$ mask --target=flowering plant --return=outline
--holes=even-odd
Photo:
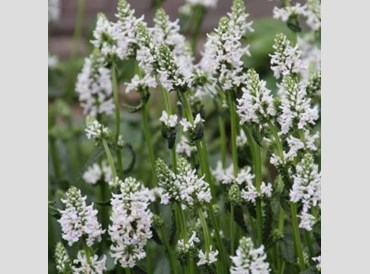
[[[142,16],[138,17],[127,0],[118,0],[116,20],[111,21],[103,14],[98,15],[91,42],[93,49],[80,67],[74,88],[76,96],[55,95],[49,106],[49,145],[50,159],[49,194],[49,252],[49,270],[59,273],[230,273],[234,274],[297,273],[319,273],[321,261],[320,241],[321,209],[320,128],[321,67],[320,62],[320,0],[309,0],[304,4],[293,4],[285,0],[272,10],[274,19],[251,22],[243,0],[233,0],[230,11],[220,18],[218,26],[207,37],[199,56],[196,50],[201,22],[206,12],[217,5],[217,1],[203,1],[187,0],[180,10],[183,18],[193,13],[198,14],[191,44],[182,31],[182,20],[171,21],[164,9],[157,7],[151,28]],[[65,72],[62,62],[49,58],[49,74]],[[49,10],[50,22],[58,18],[54,0]],[[135,106],[128,102],[136,93],[141,101]],[[76,98],[83,114],[74,115]],[[267,45],[259,48],[261,40]]]

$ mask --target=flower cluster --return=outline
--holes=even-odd
[[[197,266],[206,265],[210,265],[216,262],[217,261],[217,257],[219,253],[218,250],[212,250],[212,244],[209,249],[209,251],[204,252],[203,250],[199,250],[198,255],[199,261],[197,262]]]
[[[283,78],[282,84],[279,86],[279,90],[278,92],[281,99],[281,107],[282,112],[278,119],[281,126],[281,130],[282,134],[286,134],[291,129],[296,126],[300,129],[304,129],[310,124],[315,124],[315,122],[318,118],[318,110],[317,106],[312,107],[310,98],[306,95],[306,86],[303,82],[298,82],[292,76],[287,76]]]
[[[320,4],[321,6],[320,0],[308,0],[306,5],[302,5],[299,3],[297,3],[293,6],[288,6],[281,8],[275,7],[273,11],[273,16],[275,19],[279,19],[287,23],[290,18],[294,17],[303,16],[306,20],[306,24],[314,31],[318,31],[321,27],[321,11]]]
[[[244,201],[249,202],[255,202],[258,197],[271,197],[272,193],[272,185],[269,183],[261,182],[260,192],[258,192],[253,182],[255,175],[251,173],[251,169],[249,166],[242,168],[236,176],[234,176],[233,166],[232,164],[224,170],[222,167],[221,162],[218,162],[216,169],[213,172],[214,177],[215,175],[216,180],[223,184],[229,185],[234,184],[238,185],[238,191],[241,188],[240,194]]]
[[[231,258],[233,265],[230,270],[231,274],[253,273],[264,274],[269,274],[271,270],[267,261],[266,263],[267,256],[264,250],[264,246],[262,245],[258,248],[255,249],[251,238],[244,237],[240,239],[239,246],[236,252],[236,256],[231,256]]]
[[[142,186],[142,184],[132,177],[128,177],[120,186],[120,194],[111,194],[114,196],[111,198],[112,212],[111,219],[112,223],[109,227],[109,234],[113,243],[110,248],[112,257],[115,261],[120,263],[122,267],[134,267],[137,262],[145,257],[146,255],[144,248],[148,239],[152,238],[151,225],[152,214],[149,210],[148,205],[152,198],[148,194],[148,189]]]
[[[86,120],[86,125],[85,132],[88,139],[94,139],[95,141],[99,141],[106,138],[110,138],[112,133],[111,132],[108,128],[104,126],[99,122],[97,120],[90,116],[88,116]]]
[[[55,249],[55,256],[56,268],[58,272],[59,273],[63,274],[64,273],[71,273],[71,266],[72,264],[69,256],[65,248],[61,242],[58,242]]]
[[[196,151],[196,147],[188,143],[187,139],[185,136],[181,136],[180,142],[176,144],[176,152],[182,154],[186,155],[187,157],[191,157],[192,153]]]
[[[105,58],[101,56],[99,52],[95,50],[85,61],[83,68],[77,78],[76,91],[78,93],[80,102],[85,114],[96,116],[100,114],[112,115],[114,113],[113,92],[112,87],[111,72],[106,66]]]
[[[273,103],[273,99],[269,91],[266,87],[266,81],[260,80],[258,75],[255,70],[249,69],[247,73],[247,80],[246,87],[242,89],[243,93],[242,97],[238,100],[237,111],[240,117],[240,123],[242,124],[251,122],[258,124],[268,121],[275,115],[275,111]]]
[[[77,255],[77,259],[74,260],[74,265],[72,266],[73,272],[75,274],[83,274],[87,273],[96,274],[103,274],[106,269],[106,262],[107,258],[104,254],[100,260],[99,259],[98,255],[87,255],[85,251],[81,250],[82,251],[79,251]]]
[[[170,128],[174,128],[176,127],[178,118],[176,114],[172,115],[169,115],[166,111],[162,111],[162,115],[160,119],[160,120],[166,127]]]
[[[195,244],[200,242],[199,238],[197,236],[195,231],[193,231],[191,236],[188,240],[182,239],[178,240],[177,245],[177,251],[180,256],[183,255],[194,252],[196,249]]]
[[[62,201],[65,205],[65,209],[60,211],[61,217],[58,221],[61,225],[63,234],[62,237],[67,241],[70,246],[74,243],[78,241],[83,237],[86,238],[86,242],[88,246],[92,246],[96,241],[99,242],[101,241],[101,237],[104,232],[101,227],[97,219],[97,215],[98,211],[93,208],[93,204],[86,206],[86,196],[84,197],[81,196],[81,191],[75,187],[71,187],[66,194],[66,199],[62,199]]]
[[[298,47],[298,44],[294,47],[291,46],[289,41],[285,34],[280,33],[276,35],[273,46],[274,52],[271,56],[271,68],[273,71],[274,75],[278,80],[282,76],[293,74],[298,74],[304,71],[306,68],[301,60],[301,52]]]
[[[249,54],[248,46],[243,46],[241,42],[241,38],[248,31],[254,31],[251,27],[251,22],[247,22],[248,14],[245,13],[244,1],[239,0],[234,0],[231,13],[227,13],[229,17],[221,17],[218,28],[216,28],[214,33],[209,35],[204,50],[202,59],[199,65],[202,70],[207,73],[211,82],[217,83],[226,91],[239,86],[246,80],[246,76],[243,72],[243,64],[242,57],[247,54]]]
[[[97,163],[95,163],[88,167],[87,169],[82,176],[85,181],[90,184],[95,184],[99,181],[102,180],[105,182],[110,182],[112,179],[112,172],[110,167],[107,162],[108,161],[102,161],[101,165]]]
[[[164,162],[159,158],[156,163],[156,168],[159,186],[163,188],[162,199],[162,203],[166,204],[171,200],[181,202],[183,207],[193,207],[199,204],[209,203],[212,197],[211,196],[210,189],[208,183],[203,180],[204,176],[200,177],[196,174],[196,170],[191,168],[191,166],[183,157],[178,158],[176,174],[168,168]]]
[[[321,176],[318,170],[318,166],[314,162],[313,156],[310,154],[306,154],[304,158],[300,161],[296,167],[296,171],[293,175],[293,179],[294,179],[292,188],[290,191],[290,200],[293,202],[302,204],[302,210],[299,216],[301,220],[300,227],[310,231],[315,222],[315,217],[309,213],[312,207],[321,206]]]

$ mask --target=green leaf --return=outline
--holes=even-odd
[[[282,239],[284,240],[280,240],[279,243],[280,252],[282,256],[285,261],[291,264],[296,264],[296,259],[295,255],[294,244],[293,240],[289,239]]]

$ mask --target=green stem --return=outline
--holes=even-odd
[[[218,119],[219,129],[221,141],[221,153],[222,167],[225,168],[226,168],[227,150],[226,142],[226,138],[225,127],[224,122],[221,116],[219,116]]]
[[[253,159],[255,176],[256,184],[256,189],[259,194],[260,190],[262,181],[262,165],[261,161],[260,148],[258,144],[254,141],[252,134],[250,130],[247,126],[245,126],[244,131],[246,135]],[[256,218],[257,226],[256,231],[257,229],[256,239],[257,244],[261,244],[262,242],[262,202],[260,198],[256,198]]]
[[[77,15],[73,38],[71,52],[71,59],[73,59],[75,58],[77,53],[77,49],[81,39],[82,25],[84,16],[85,4],[85,0],[78,0]]]
[[[126,267],[125,270],[125,274],[131,274],[131,269],[128,267]]]
[[[113,87],[113,91],[115,107],[115,127],[116,125],[115,133],[115,137],[117,143],[120,133],[120,111],[119,94],[117,78],[116,73],[115,65],[113,63],[111,70],[112,79]],[[123,170],[122,159],[121,151],[119,147],[117,146],[116,152],[118,169],[119,176],[123,179],[124,174]]]
[[[312,257],[316,254],[314,254],[314,250],[312,241],[310,232],[309,232],[305,230],[305,232],[304,230],[305,237],[307,244],[310,254],[311,258]]]
[[[236,142],[237,134],[237,121],[236,108],[234,100],[234,94],[230,91],[228,92],[227,93],[227,97],[230,115],[231,127],[231,136],[232,156],[234,175],[235,176],[238,174],[239,170],[238,163],[237,146]]]
[[[200,219],[203,232],[205,243],[205,248],[207,253],[211,252],[210,251],[211,242],[207,224],[205,219],[203,211],[200,209],[198,209],[198,214]]]
[[[164,244],[165,247],[169,257],[169,260],[171,269],[171,273],[176,274],[178,273],[177,268],[177,263],[175,255],[173,252],[173,251],[166,236],[166,233],[163,226],[160,229],[161,239]]]
[[[152,180],[153,184],[152,187],[156,187],[157,185],[157,179],[155,171],[155,158],[150,135],[148,120],[148,109],[147,104],[144,104],[142,110],[142,120],[144,132],[144,136],[146,143],[149,155],[151,165],[152,175]]]
[[[284,232],[284,227],[285,213],[284,209],[280,206],[279,213],[278,226],[279,232],[283,234]]]
[[[60,164],[57,147],[56,146],[56,141],[54,137],[49,137],[49,144],[50,154],[54,170],[56,183],[57,183],[57,186],[62,187],[61,182],[61,173]]]
[[[102,205],[100,211],[99,211],[101,215],[101,221],[103,229],[107,229],[108,228],[109,218],[108,208],[106,206]],[[108,198],[107,191],[107,183],[103,181],[99,181],[100,189],[100,198],[101,202],[105,202]],[[104,249],[106,247],[107,243],[107,239],[104,233],[103,238],[102,245],[102,249]]]
[[[294,239],[294,243],[297,257],[298,257],[300,269],[302,272],[305,268],[305,263],[304,258],[302,245],[299,231],[297,215],[297,211],[296,204],[293,202],[291,202],[290,205],[291,214],[292,222],[293,233]]]
[[[112,179],[115,180],[115,179],[117,176],[117,175],[113,158],[109,147],[105,139],[102,140],[102,141],[106,154],[109,166],[110,166],[112,173]]]
[[[205,13],[206,9],[203,7],[201,5],[195,14],[194,22],[195,20],[195,30],[193,34],[192,44],[192,48],[194,55],[196,54],[197,44],[201,28],[202,23]]]

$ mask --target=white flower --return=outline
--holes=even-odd
[[[51,22],[55,22],[59,20],[60,14],[60,1],[58,0],[48,0],[48,21]]]
[[[306,5],[303,5],[303,6],[299,3],[297,3],[293,6],[287,6],[283,8],[274,7],[273,12],[273,18],[283,20],[281,21],[287,22],[290,16],[293,15],[301,15],[305,16],[307,11],[306,9],[307,9]]]
[[[307,3],[307,10],[306,15],[307,19],[306,22],[309,27],[314,31],[319,30],[321,27],[321,0],[308,0]]]
[[[169,114],[165,111],[162,111],[162,115],[160,119],[160,121],[166,125],[166,127],[173,128],[175,128],[177,124],[178,116],[176,114],[172,115],[167,115]]]
[[[61,242],[58,242],[55,249],[55,256],[56,268],[58,272],[59,273],[63,274],[64,273],[68,273],[68,271],[70,271],[72,265],[68,254],[65,248]]]
[[[107,137],[111,134],[110,129],[104,126],[91,116],[88,116],[85,130],[86,135],[88,139],[92,139],[99,140]]]
[[[193,152],[196,151],[196,147],[189,144],[185,136],[181,136],[180,142],[176,145],[176,152],[181,154],[185,154],[188,157],[190,157]]]
[[[298,37],[297,44],[301,52],[301,59],[305,67],[309,68],[308,69],[302,72],[302,77],[304,81],[308,81],[309,77],[312,72],[316,72],[321,70],[321,49],[315,43],[315,39],[314,35],[310,34],[308,34],[302,37]]]
[[[221,17],[218,28],[216,28],[214,33],[208,35],[207,41],[205,47],[199,66],[209,77],[209,82],[218,82],[225,91],[241,85],[246,80],[246,76],[243,72],[243,64],[242,57],[248,53],[249,55],[248,46],[243,47],[241,43],[241,38],[247,30],[252,31],[249,23],[244,22],[248,14],[243,13],[241,14],[242,20],[239,20],[233,10],[233,13],[229,13],[230,19],[226,17]]]
[[[51,55],[49,51],[48,56],[48,68],[51,69],[56,68],[58,64],[58,57],[54,55]]]
[[[185,0],[185,4],[186,3],[193,5],[200,5],[208,8],[211,7],[213,8],[216,7],[218,0]]]
[[[278,93],[281,98],[281,104],[282,114],[278,117],[278,121],[281,126],[281,133],[286,134],[293,127],[297,126],[299,130],[307,128],[310,124],[314,125],[316,120],[318,119],[318,110],[317,106],[311,107],[311,101],[306,92],[306,87],[303,83],[299,83],[290,76],[284,77],[281,85],[279,85],[279,89]]]
[[[164,162],[160,159],[157,160],[156,165],[156,169],[159,185],[163,190],[163,194],[166,198],[165,203],[170,199],[181,202],[183,208],[192,207],[197,204],[208,203],[212,200],[209,184],[203,180],[204,176],[200,177],[196,174],[196,170],[191,168],[191,166],[184,158],[180,157],[177,164],[177,172],[176,174],[166,166]]]
[[[233,165],[231,164],[225,169],[223,169],[221,161],[218,161],[217,164],[216,169],[212,170],[212,173],[214,177],[215,177],[217,181],[223,184],[232,184],[235,180],[235,178],[233,170]]]
[[[303,206],[303,211],[307,212],[310,207],[315,206],[320,206],[321,200],[321,176],[318,170],[318,166],[314,162],[313,155],[308,154],[296,165],[296,173],[292,175],[294,180],[292,188],[290,192],[290,200],[295,203],[302,202]]]
[[[262,80],[259,80],[259,76],[253,69],[249,69],[247,73],[247,80],[246,87],[242,88],[243,94],[241,99],[237,99],[238,104],[237,107],[237,111],[240,117],[240,124],[251,122],[259,124],[263,121],[269,120],[275,115],[275,111],[273,103],[273,99],[269,91],[266,87],[266,82]]]
[[[238,135],[236,140],[237,146],[245,146],[243,145],[247,144],[247,140],[244,130],[241,130],[239,135]]]
[[[111,169],[107,162],[108,161],[102,161],[102,165],[101,166],[97,163],[95,163],[87,168],[87,169],[82,176],[85,181],[90,184],[96,184],[100,179],[104,179],[105,182],[110,182],[112,178],[112,174]]]
[[[57,221],[61,224],[62,230],[62,238],[66,240],[70,246],[74,243],[80,240],[83,236],[86,237],[86,241],[87,245],[92,246],[95,241],[100,242],[101,240],[101,236],[104,232],[101,227],[97,219],[97,215],[98,211],[93,208],[93,203],[89,206],[86,205],[86,196],[84,197],[81,196],[81,191],[74,187],[71,187],[66,194],[66,199],[61,201],[66,205],[65,210],[60,210],[61,218]]]
[[[149,190],[142,186],[142,184],[132,177],[128,177],[121,185],[121,193],[117,194],[112,194],[111,202],[112,208],[112,213],[111,217],[112,225],[109,226],[109,232],[112,242],[110,249],[111,255],[116,264],[119,261],[122,267],[134,267],[139,260],[143,259],[146,255],[144,248],[148,239],[152,237],[152,233],[150,229],[152,214],[149,210],[149,202],[152,198],[149,192]]]
[[[312,215],[306,212],[302,211],[298,216],[300,220],[299,227],[308,231],[311,231],[314,224],[315,224],[316,220],[316,218]]]
[[[203,252],[203,250],[200,250],[198,254],[199,261],[197,262],[197,266],[204,265],[210,265],[216,262],[217,261],[217,257],[219,253],[218,250],[213,251],[212,248],[212,244],[209,249],[209,252]]]
[[[102,55],[106,58],[111,56],[116,55],[117,49],[116,41],[114,40],[113,35],[113,26],[111,22],[102,14],[100,13],[97,20],[96,27],[93,33],[93,35],[94,39],[90,42],[94,45],[94,47],[99,49]]]
[[[87,274],[85,273],[94,274],[103,274],[106,269],[106,257],[104,254],[100,260],[98,256],[94,254],[92,257],[90,254],[89,260],[87,257],[85,253],[85,251],[79,251],[77,255],[77,259],[74,260],[74,266],[72,267],[73,271],[74,274]]]
[[[138,24],[143,21],[143,17],[137,19],[134,15],[135,12],[127,2],[126,0],[119,0],[118,5],[118,11],[117,15],[118,21],[112,24],[112,30],[111,28],[112,37],[115,42],[116,46],[116,54],[121,60],[125,60],[135,54],[135,49],[138,43],[137,36],[137,32]]]
[[[317,262],[316,269],[320,271],[321,271],[321,254],[320,256],[314,257],[311,259],[316,262]]]
[[[114,111],[113,92],[112,87],[111,74],[109,69],[105,67],[105,62],[104,57],[99,55],[98,51],[95,51],[86,59],[82,70],[77,77],[76,90],[79,96],[79,100],[81,105],[84,110],[84,114],[88,114],[94,116],[101,114],[112,115]]]
[[[143,90],[147,88],[155,88],[157,85],[155,78],[150,75],[145,74],[145,76],[141,78],[137,75],[136,75],[132,78],[130,83],[126,83],[126,93],[129,93],[133,91],[139,91]]]
[[[266,260],[267,256],[264,250],[264,246],[262,244],[259,248],[255,248],[251,239],[246,237],[240,238],[239,246],[236,252],[236,256],[231,256],[231,259],[234,265],[230,269],[230,274],[245,274],[249,273],[256,274],[266,274],[270,273],[270,269],[269,264]]]
[[[198,237],[196,236],[196,232],[192,230],[192,234],[190,238],[186,241],[183,239],[178,240],[177,245],[177,250],[179,254],[186,254],[190,252],[188,251],[194,250],[195,246],[195,243],[199,243],[200,241]]]
[[[180,121],[181,126],[183,127],[183,131],[186,132],[190,131],[194,131],[198,125],[202,124],[204,121],[199,113],[195,116],[194,123],[189,122],[186,118],[182,118]]]
[[[271,59],[270,64],[271,62],[271,68],[274,74],[274,77],[278,79],[282,76],[285,76],[294,73],[300,73],[306,70],[305,64],[301,60],[301,52],[298,47],[298,44],[294,47],[290,46],[290,42],[284,33],[278,33],[275,38],[273,47],[274,51],[274,54],[270,55]]]

